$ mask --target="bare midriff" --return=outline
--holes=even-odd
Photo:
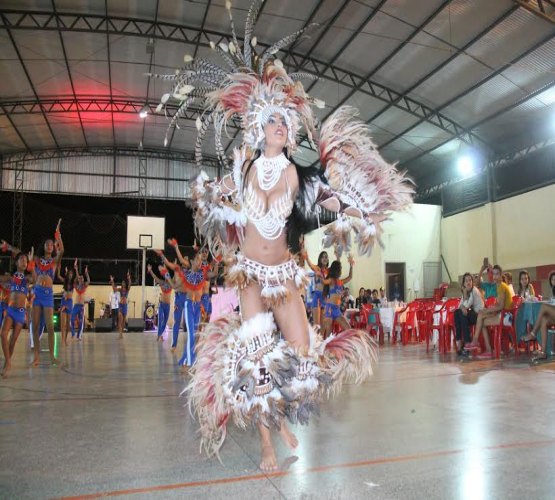
[[[50,276],[42,274],[37,274],[36,281],[36,285],[41,286],[47,288],[52,288],[53,286],[53,281],[51,277],[50,279]]]
[[[249,222],[246,227],[244,241],[241,250],[242,254],[249,259],[269,266],[282,264],[291,258],[287,245],[287,239],[285,229],[277,239],[273,240],[268,240],[260,235],[256,227]]]
[[[192,301],[194,302],[198,302],[201,300],[202,294],[202,289],[198,290],[193,290],[195,291],[188,290],[187,293],[187,298]]]
[[[330,303],[337,305],[340,305],[341,303],[341,295],[337,294],[332,294],[334,295],[330,295],[327,301]]]
[[[12,292],[9,297],[9,300],[8,305],[15,308],[20,309],[25,307],[26,303],[26,298],[25,294],[20,293],[16,292]]]

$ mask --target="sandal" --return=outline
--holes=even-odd
[[[547,359],[547,354],[544,352],[538,352],[537,354],[532,357],[532,361],[538,361]]]
[[[527,334],[521,338],[521,341],[528,342],[533,341],[537,341],[537,337],[531,333],[529,333]]]

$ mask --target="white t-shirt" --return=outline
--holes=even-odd
[[[120,296],[120,292],[118,291],[112,291],[110,294],[110,298],[109,298],[111,309],[117,309],[119,308]]]

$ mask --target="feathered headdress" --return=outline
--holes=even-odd
[[[315,76],[302,73],[287,74],[280,60],[273,59],[276,53],[296,40],[307,30],[317,25],[311,25],[283,38],[269,47],[260,54],[256,53],[256,37],[251,36],[263,0],[253,0],[246,19],[243,49],[239,45],[234,26],[230,1],[226,1],[233,40],[216,45],[211,42],[211,48],[223,59],[224,65],[220,66],[206,59],[185,55],[185,66],[172,75],[148,74],[153,77],[174,82],[170,92],[163,95],[156,111],[161,111],[171,99],[180,102],[178,109],[171,118],[166,134],[165,145],[167,145],[169,133],[188,108],[199,109],[199,115],[195,123],[198,131],[195,153],[197,163],[202,163],[202,142],[209,126],[214,125],[216,154],[227,167],[228,163],[222,144],[222,134],[230,120],[238,120],[244,134],[243,142],[253,150],[263,148],[264,142],[264,126],[272,114],[278,113],[285,119],[288,129],[287,146],[290,151],[296,150],[297,136],[302,126],[311,142],[315,131],[315,120],[310,105],[323,107],[324,103],[307,95],[299,79]]]

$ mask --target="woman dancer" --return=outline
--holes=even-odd
[[[216,149],[222,162],[227,163],[221,143],[221,134],[228,120],[235,116],[244,130],[244,147],[235,151],[233,173],[216,183],[209,183],[206,174],[201,174],[193,187],[196,229],[205,237],[213,254],[228,253],[228,281],[239,288],[241,315],[227,317],[205,326],[197,347],[197,359],[188,388],[189,402],[200,422],[203,448],[210,454],[217,454],[225,438],[227,421],[232,418],[241,428],[253,423],[260,431],[262,454],[260,467],[266,471],[276,470],[277,462],[271,438],[271,428],[279,430],[287,445],[295,447],[298,442],[285,425],[284,418],[305,424],[325,393],[337,391],[345,380],[363,381],[371,372],[372,348],[367,333],[349,330],[322,343],[308,322],[299,289],[303,287],[306,277],[290,254],[299,250],[299,237],[307,228],[307,217],[315,212],[315,203],[344,214],[326,230],[326,245],[335,244],[340,251],[348,248],[350,229],[355,229],[360,250],[367,253],[380,233],[379,224],[389,211],[409,206],[412,189],[393,167],[384,162],[371,142],[364,124],[352,120],[354,113],[351,109],[340,109],[323,125],[320,135],[321,170],[297,167],[291,160],[300,126],[304,126],[310,143],[316,135],[311,104],[324,104],[309,97],[295,75],[289,76],[279,61],[272,61],[273,55],[296,37],[288,37],[254,58],[251,42],[252,27],[261,3],[255,0],[247,16],[243,51],[237,44],[237,37],[224,48],[214,45],[214,50],[222,55],[232,72],[203,59],[188,61],[183,71],[171,76],[175,83],[171,93],[163,97],[161,107],[172,96],[185,96],[171,126],[194,98],[207,110],[198,120],[197,160],[201,164],[202,139],[209,125],[214,122]],[[274,333],[278,328],[284,340],[278,340]]]
[[[325,303],[323,294],[324,284],[324,279],[328,278],[329,264],[329,260],[327,252],[325,251],[320,252],[316,266],[310,260],[306,251],[302,250],[302,256],[315,274],[314,289],[312,292],[312,300],[311,304],[313,323],[315,325],[322,326],[323,322],[323,318],[321,313]]]
[[[147,271],[151,276],[154,282],[158,284],[160,287],[161,292],[159,297],[158,318],[158,326],[157,341],[163,341],[163,337],[169,316],[170,311],[172,287],[169,283],[155,275],[150,264],[147,267]],[[166,268],[160,265],[158,268],[161,275],[165,276],[169,274]]]
[[[0,278],[0,329],[7,310],[10,293],[10,285],[9,280],[10,282],[11,277],[9,273],[4,273]]]
[[[349,325],[346,319],[341,312],[340,308],[344,286],[347,283],[352,279],[352,274],[354,263],[352,256],[349,256],[348,261],[350,265],[348,277],[340,278],[342,271],[341,261],[333,261],[329,269],[328,278],[324,279],[323,282],[325,287],[324,292],[326,299],[324,313],[323,334],[324,338],[327,338],[336,325],[342,330],[348,329]]]
[[[1,284],[9,284],[10,296],[5,318],[2,325],[1,336],[2,349],[5,360],[1,376],[6,378],[11,367],[11,361],[17,339],[25,322],[25,305],[27,297],[27,289],[28,285],[32,280],[32,275],[25,273],[31,271],[34,264],[33,248],[29,254],[18,253],[15,258],[16,264],[16,272],[7,280],[5,275],[0,277]],[[12,330],[11,336],[9,336],[10,330]]]
[[[74,267],[76,278],[74,290],[75,290],[75,299],[72,310],[71,317],[71,327],[72,339],[75,339],[80,342],[84,326],[85,315],[84,310],[84,295],[90,283],[90,277],[88,271],[88,266],[85,266],[84,275],[80,275],[78,270],[77,259],[74,265]],[[77,322],[78,326],[77,331],[75,326]]]
[[[110,284],[114,292],[120,292],[120,298],[118,316],[118,325],[119,339],[123,339],[123,332],[126,321],[128,310],[128,298],[131,285],[131,279],[130,272],[128,271],[125,279],[122,281],[120,287],[115,284],[113,276],[110,276]]]
[[[55,340],[55,335],[53,321],[54,302],[53,289],[53,284],[56,273],[56,269],[61,261],[64,249],[60,231],[61,218],[56,227],[54,240],[48,239],[44,242],[43,249],[43,255],[34,257],[35,266],[33,266],[34,298],[32,310],[32,325],[40,325],[42,315],[44,319],[48,333],[48,341],[51,364],[55,366],[58,362],[54,354]],[[38,366],[40,361],[40,328],[32,328],[34,357],[32,366]],[[18,254],[20,251],[3,240],[1,245],[14,254]]]
[[[71,328],[70,322],[70,318],[73,308],[73,293],[75,277],[74,270],[66,267],[64,276],[62,277],[60,273],[60,269],[58,266],[57,273],[58,279],[63,282],[63,287],[61,304],[60,309],[60,327],[62,339],[62,345],[67,346],[68,344],[67,340],[69,332]],[[77,260],[76,258],[74,265],[75,268]]]
[[[183,272],[190,266],[189,261],[184,259],[179,250],[176,239],[167,241],[175,241],[175,245],[171,244],[176,250],[176,255],[179,251],[178,257],[181,263],[187,266],[182,268],[175,260],[172,264],[161,251],[155,251],[161,260],[162,264],[166,268],[166,272],[162,276],[166,281],[175,291],[174,298],[174,310],[172,339],[171,350],[172,354],[176,351],[178,342],[179,332],[183,318],[184,309],[186,297],[186,291],[184,287],[185,280]],[[174,273],[173,279],[167,269],[171,269]]]

